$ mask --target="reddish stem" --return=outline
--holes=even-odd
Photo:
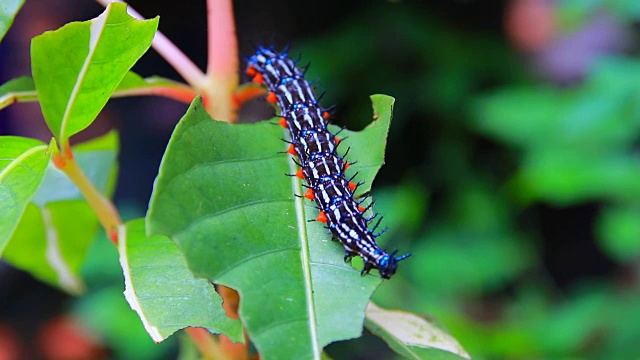
[[[263,86],[253,83],[247,83],[239,87],[234,94],[232,99],[236,108],[238,108],[248,101],[249,101],[255,98],[262,97],[266,94],[266,90]]]
[[[205,100],[204,105],[211,117],[217,120],[229,122],[236,122],[237,110],[232,100],[239,83],[237,43],[232,2],[231,0],[207,0],[208,38],[208,58],[206,82],[202,89]]]

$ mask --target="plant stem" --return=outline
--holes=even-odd
[[[196,90],[201,91],[207,81],[204,73],[174,44],[161,32],[158,29],[152,43],[152,47],[181,75],[186,82]],[[144,19],[137,11],[127,4],[127,12],[132,16],[140,20]],[[118,2],[127,3],[122,0],[95,0],[100,4],[106,7],[110,2]]]
[[[196,346],[205,359],[210,359],[221,360],[225,360],[229,359],[220,349],[218,343],[215,339],[206,329],[202,328],[187,327],[185,329],[186,333],[190,336]]]
[[[197,95],[197,93],[185,85],[180,86],[172,86],[146,87],[124,90],[117,90],[113,93],[112,98],[119,98],[133,96],[160,96],[172,99],[189,105]]]
[[[238,64],[238,57],[236,33],[233,11],[233,5],[231,0],[207,0],[208,49],[208,55],[207,74],[228,74],[230,73],[237,74]]]
[[[265,96],[267,91],[263,86],[253,83],[246,83],[239,86],[236,91],[233,95],[233,101],[235,106],[239,107],[243,104],[255,98],[261,97]]]
[[[238,54],[232,0],[207,0],[208,44],[207,84],[204,90],[205,94],[205,107],[213,119],[229,122],[235,122],[237,114],[237,107],[232,99],[239,82],[238,67]]]
[[[118,213],[115,207],[111,201],[98,191],[91,181],[85,175],[75,160],[71,149],[67,141],[62,147],[61,153],[54,153],[54,164],[74,183],[95,213],[112,242],[117,243],[117,228],[122,222]]]

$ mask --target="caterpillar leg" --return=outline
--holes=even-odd
[[[349,249],[345,248],[345,252],[344,261],[346,262],[350,262],[352,258],[356,256],[357,254],[357,253]]]
[[[372,268],[373,270],[373,266],[374,267],[372,263],[365,261],[364,266],[361,272],[361,276],[365,276],[364,275],[369,273]]]

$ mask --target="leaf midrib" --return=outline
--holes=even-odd
[[[301,263],[304,277],[306,305],[308,315],[311,341],[314,359],[319,359],[321,349],[318,342],[317,323],[314,300],[313,296],[311,270],[311,264],[309,250],[309,243],[305,212],[304,197],[295,197],[296,218],[298,225],[299,238],[301,249]],[[291,186],[293,194],[302,193],[301,182],[296,176],[291,176]],[[297,165],[292,158],[288,158],[290,173],[295,174],[297,171]]]
[[[80,88],[83,83],[96,51],[102,33],[106,27],[107,21],[112,7],[107,7],[104,13],[90,21],[90,28],[89,47],[87,55],[74,84],[72,91],[66,105],[64,113],[61,122],[59,135],[61,142],[65,137],[65,132],[70,116],[71,112],[80,92]],[[99,23],[98,20],[102,20]]]
[[[39,145],[28,150],[23,153],[19,156],[12,160],[12,162],[4,169],[0,173],[0,184],[9,173],[9,172],[18,166],[23,166],[22,162],[29,157],[34,154],[41,150],[46,150],[48,145]],[[26,168],[30,172],[34,173],[30,168]]]

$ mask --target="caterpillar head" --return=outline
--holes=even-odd
[[[398,262],[407,258],[411,256],[411,254],[406,254],[396,257],[395,256],[397,250],[390,254],[386,254],[382,257],[381,257],[379,261],[378,268],[380,275],[383,279],[389,279],[396,271]]]

